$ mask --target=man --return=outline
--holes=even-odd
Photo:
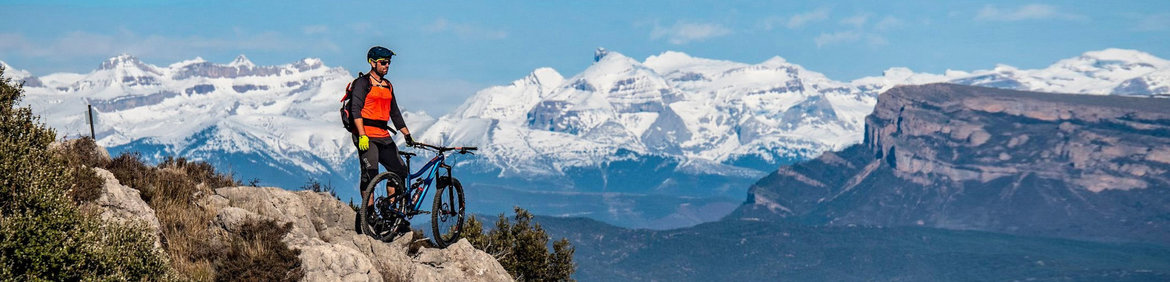
[[[358,149],[361,172],[359,191],[365,196],[363,190],[378,173],[378,163],[382,164],[388,170],[405,179],[408,173],[392,137],[395,129],[403,134],[407,145],[413,145],[414,141],[402,117],[392,84],[385,78],[394,52],[381,46],[375,46],[368,50],[367,60],[371,67],[368,74],[359,76],[350,84],[351,94],[350,113],[359,113],[354,120],[356,129],[352,136],[355,145]],[[364,203],[368,209],[373,205],[373,197],[370,197],[370,202]],[[396,193],[395,187],[387,187],[389,194]]]

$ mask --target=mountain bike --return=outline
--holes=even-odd
[[[373,208],[359,208],[359,212],[361,231],[375,239],[385,241],[393,240],[397,235],[409,232],[409,220],[419,214],[431,214],[432,238],[438,247],[442,248],[454,243],[461,237],[465,216],[463,188],[458,180],[452,176],[452,167],[446,163],[447,155],[452,153],[471,154],[476,151],[477,147],[442,147],[416,142],[413,147],[435,152],[435,156],[416,172],[410,174],[406,181],[411,184],[408,190],[401,184],[402,178],[393,172],[381,172],[364,188],[362,203],[369,203],[371,198],[375,199]],[[431,211],[421,210],[426,194],[430,189],[432,184],[437,184]],[[410,159],[415,153],[399,151],[400,155],[406,158],[407,173],[410,173]],[[393,195],[389,195],[389,187],[394,187],[397,192]]]

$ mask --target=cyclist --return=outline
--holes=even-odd
[[[361,172],[359,191],[365,196],[364,188],[378,173],[378,163],[382,164],[388,170],[404,178],[399,182],[403,184],[408,173],[392,137],[395,129],[403,134],[406,144],[413,147],[414,141],[402,117],[392,84],[385,78],[391,60],[395,53],[379,45],[368,49],[367,60],[371,67],[369,73],[358,77],[351,84],[351,113],[361,113],[353,120],[357,130],[352,135],[354,145],[358,148]],[[397,192],[395,187],[387,187],[387,193],[393,195]],[[372,208],[373,202],[370,196],[371,201],[364,204],[367,209]]]

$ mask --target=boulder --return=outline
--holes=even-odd
[[[92,168],[99,177],[105,180],[100,197],[91,203],[87,204],[99,208],[101,219],[126,224],[143,224],[154,236],[154,244],[156,248],[161,248],[161,226],[154,210],[142,199],[138,190],[121,184],[110,171],[99,168]]]
[[[217,189],[207,202],[218,211],[214,225],[229,232],[248,219],[271,219],[280,224],[292,223],[293,228],[282,240],[292,248],[301,250],[300,258],[306,281],[374,281],[393,280],[428,281],[511,281],[512,279],[498,262],[488,254],[473,247],[464,239],[445,249],[424,248],[412,256],[409,251],[410,236],[402,236],[389,243],[378,241],[364,235],[357,234],[353,229],[354,211],[347,205],[327,194],[307,191],[294,192],[272,187],[226,187]]]

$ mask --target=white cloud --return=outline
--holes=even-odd
[[[785,26],[790,29],[795,29],[804,26],[804,25],[812,22],[821,21],[827,19],[829,14],[829,9],[824,7],[812,11],[792,16],[787,22]]]
[[[856,28],[862,28],[869,19],[868,13],[859,15],[843,19],[840,23],[842,24],[854,26]]]
[[[508,38],[508,33],[504,30],[484,28],[476,25],[454,22],[450,21],[444,18],[438,18],[435,22],[422,28],[425,32],[437,33],[450,32],[462,39],[487,39],[496,40]]]
[[[122,53],[127,53],[142,57],[170,58],[174,59],[195,57],[218,51],[228,51],[244,53],[252,51],[318,51],[322,50],[335,51],[339,49],[337,45],[327,41],[314,42],[300,38],[289,37],[277,32],[249,32],[236,28],[231,34],[224,37],[208,37],[196,36],[174,37],[159,35],[142,35],[123,29],[111,34],[95,33],[81,31],[67,32],[57,37],[36,40],[30,39],[19,33],[0,33],[0,54],[48,58],[55,60],[64,60],[92,56],[110,56]]]
[[[828,33],[823,33],[817,36],[814,41],[818,47],[821,47],[827,45],[857,41],[861,39],[861,33],[857,31],[840,31],[842,32]]]
[[[670,43],[678,45],[694,41],[699,41],[715,37],[723,36],[731,33],[731,30],[718,24],[706,23],[690,23],[680,21],[669,27],[663,27],[656,24],[651,32],[651,39],[655,40],[663,38],[667,38]]]
[[[873,33],[866,33],[854,30],[829,33],[823,33],[817,36],[814,41],[818,47],[823,47],[829,45],[852,43],[860,42],[864,40],[865,44],[872,47],[886,45],[889,43],[885,37],[881,35]]]
[[[303,30],[304,34],[308,35],[312,35],[325,33],[329,31],[329,30],[328,26],[324,25],[309,25],[311,26],[307,26],[303,27]]]
[[[903,21],[895,17],[891,16],[887,16],[880,20],[874,25],[874,29],[880,31],[884,31],[899,27],[903,25]]]
[[[1030,4],[1011,9],[1005,9],[1001,10],[993,5],[986,5],[975,15],[975,20],[986,21],[1012,21],[1035,20],[1049,19],[1072,20],[1082,20],[1086,18],[1080,15],[1069,13],[1061,12],[1057,7],[1043,4]]]

